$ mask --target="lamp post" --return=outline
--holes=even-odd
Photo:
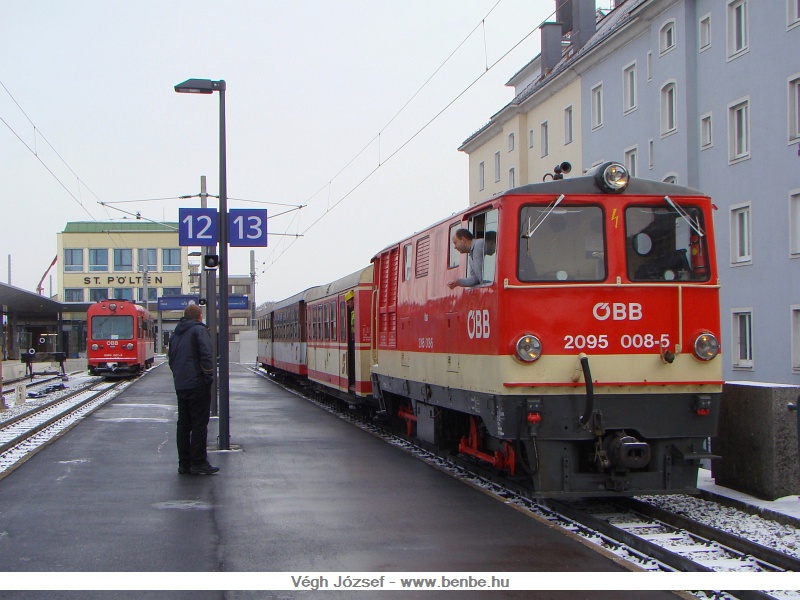
[[[211,94],[217,90],[220,99],[219,138],[220,181],[219,196],[219,319],[219,375],[218,379],[219,397],[219,450],[230,450],[229,429],[229,362],[228,283],[228,245],[229,239],[227,209],[226,152],[225,99],[226,84],[224,80],[190,79],[174,87],[177,93]],[[209,300],[214,303],[214,297]]]

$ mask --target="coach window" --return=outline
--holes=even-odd
[[[707,281],[710,275],[707,244],[701,209],[692,206],[675,204],[662,206],[629,206],[625,211],[627,269],[630,281]]]
[[[412,267],[412,246],[410,243],[403,246],[403,260],[404,272],[403,281],[407,281],[411,279]]]
[[[324,340],[331,340],[330,327],[330,304],[326,303],[324,306],[324,313],[323,317],[324,321]]]
[[[335,300],[329,303],[330,311],[330,320],[331,336],[331,340],[336,341],[337,339],[337,325],[336,304]]]
[[[518,266],[518,279],[525,282],[550,281],[603,281],[606,277],[605,250],[605,239],[603,225],[603,212],[600,207],[583,205],[567,206],[553,204],[549,206],[539,205],[524,206],[520,213],[520,228]]]

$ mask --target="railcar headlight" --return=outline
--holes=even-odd
[[[527,363],[531,363],[535,361],[541,356],[542,350],[541,341],[535,336],[531,334],[525,334],[517,342],[515,348],[517,357],[522,361]]]
[[[133,350],[134,346],[134,344],[133,343],[129,343],[125,346],[127,350]]]
[[[620,193],[624,191],[629,182],[630,176],[628,170],[621,164],[613,162],[608,162],[598,166],[595,175],[595,180],[598,185],[603,191],[613,193]]]
[[[697,358],[704,361],[708,361],[711,360],[717,356],[719,352],[719,343],[716,337],[710,333],[706,332],[699,335],[694,342],[694,353]]]
[[[91,345],[91,349],[94,351],[98,350],[99,349],[99,345],[95,343]]]

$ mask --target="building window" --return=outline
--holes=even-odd
[[[638,147],[633,147],[626,150],[624,154],[625,164],[631,177],[636,177],[637,175],[638,151]]]
[[[148,287],[147,290],[148,301],[153,302],[157,301],[157,294],[158,290],[154,287]],[[143,296],[144,292],[144,287],[140,288],[137,288],[137,297],[139,302],[145,301]]]
[[[513,168],[509,169],[508,178],[508,189],[512,189],[517,186],[516,185],[515,178],[515,170],[516,169]]]
[[[647,82],[652,80],[652,52],[648,51],[646,57]]]
[[[746,369],[753,369],[752,322],[752,309],[734,309],[733,313],[732,332],[732,340],[733,346],[732,350],[733,364],[733,368]]]
[[[727,17],[727,47],[729,59],[735,58],[748,51],[748,0],[734,0],[728,2]]]
[[[104,248],[105,249],[89,249],[89,268],[90,272],[108,271],[108,250]]]
[[[659,34],[659,52],[661,56],[675,48],[676,45],[675,20],[670,20],[661,27]]]
[[[710,14],[700,18],[698,26],[698,48],[699,52],[702,52],[711,46],[711,18]]]
[[[667,175],[663,178],[663,182],[672,184],[677,185],[678,181],[678,177],[676,174],[672,173]]]
[[[599,84],[591,89],[591,125],[592,131],[603,126],[603,91],[602,84]]]
[[[544,157],[548,156],[549,152],[549,145],[548,122],[546,121],[541,124],[540,128],[541,140],[541,156]]]
[[[479,164],[478,172],[479,180],[479,190],[483,190],[485,187],[485,164],[482,160]]]
[[[113,298],[118,299],[123,299],[133,301],[133,288],[113,288]]]
[[[508,151],[510,152],[514,151],[515,147],[515,135],[513,132],[508,135]]]
[[[790,254],[793,256],[800,256],[800,189],[792,191],[789,199],[790,219]]]
[[[648,141],[648,166],[651,171],[654,167],[654,142],[652,139]]]
[[[130,249],[113,249],[114,265],[114,272],[118,271],[129,272],[133,270],[133,251]]]
[[[238,327],[244,327],[249,326],[251,320],[247,317],[231,317],[231,325]]]
[[[728,106],[729,118],[728,128],[729,142],[729,161],[734,162],[748,158],[750,154],[749,111],[749,100],[743,100]]]
[[[109,297],[107,288],[89,288],[89,302],[96,302],[107,299]]]
[[[79,288],[65,288],[64,293],[64,302],[84,302],[84,296],[83,289]]]
[[[182,295],[182,291],[180,287],[166,287],[162,289],[162,297],[175,296]]]
[[[677,131],[677,110],[676,87],[674,82],[670,82],[663,86],[661,90],[661,104],[660,108],[661,114],[661,136],[671,135]]]
[[[788,139],[790,143],[800,142],[800,74],[793,76],[789,81],[789,130]],[[800,4],[800,0],[796,1]]]
[[[535,135],[534,129],[530,129],[529,132],[529,148],[533,148],[534,147]]]
[[[787,26],[790,28],[799,24],[800,24],[800,0],[787,0]]]
[[[501,178],[500,175],[500,153],[501,152],[497,151],[494,156],[494,168],[495,182],[499,182]]]
[[[800,372],[800,306],[795,305],[791,307],[791,321],[792,351],[792,372]]]
[[[751,230],[751,207],[749,203],[731,206],[731,262],[733,266],[752,263],[752,256],[751,249],[752,245]]]
[[[83,249],[64,249],[64,271],[83,271]]]
[[[637,105],[636,88],[636,62],[624,68],[623,73],[623,114],[626,114],[636,109]]]
[[[565,141],[565,145],[572,143],[573,139],[574,129],[573,106],[571,105],[564,109],[564,119]]]
[[[166,248],[162,250],[162,271],[181,271],[181,249],[170,249]]]
[[[700,131],[701,148],[704,149],[710,148],[713,144],[712,119],[711,113],[701,116],[700,123],[701,133]]]
[[[157,249],[138,249],[138,269],[142,271],[158,271],[157,260]]]

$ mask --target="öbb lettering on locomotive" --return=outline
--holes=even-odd
[[[711,457],[705,441],[716,434],[721,390],[719,290],[715,251],[711,199],[697,191],[671,184],[628,178],[624,167],[611,162],[584,176],[523,186],[476,205],[376,252],[367,268],[283,300],[259,318],[259,364],[277,376],[292,376],[400,426],[405,434],[499,470],[527,484],[536,496],[590,496],[688,492],[695,490],[699,461]],[[463,227],[481,241],[481,280],[471,287],[451,287],[447,284],[468,275],[467,255],[455,251],[452,238]]]

